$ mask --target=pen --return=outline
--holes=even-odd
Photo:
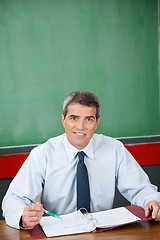
[[[44,213],[45,213],[53,217],[61,219],[62,222],[62,218],[54,213],[49,212],[48,210],[44,209]],[[31,203],[30,201],[30,205],[33,205],[32,201]]]

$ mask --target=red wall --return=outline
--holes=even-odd
[[[159,165],[160,163],[160,143],[148,143],[146,144],[126,145],[125,146],[134,157],[141,166],[152,165]],[[8,155],[4,155],[0,156],[0,179],[5,178],[13,178],[16,174],[23,163],[29,154],[28,153],[26,154],[20,154]]]

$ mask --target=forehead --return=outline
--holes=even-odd
[[[68,105],[68,110],[67,115],[71,115],[82,116],[94,116],[95,118],[96,114],[96,108],[94,107],[90,107],[83,105],[82,105],[78,103],[72,103]]]

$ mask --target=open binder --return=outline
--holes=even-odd
[[[50,216],[42,217],[40,224],[35,227],[31,230],[27,230],[32,238],[42,238],[60,236],[75,234],[91,232],[95,232],[104,231],[124,225],[129,224],[135,222],[149,220],[151,219],[151,217],[145,218],[144,210],[140,207],[135,205],[130,206],[117,208],[100,212],[88,213],[87,212],[84,214],[79,210],[69,214],[61,215],[62,221],[57,219]]]

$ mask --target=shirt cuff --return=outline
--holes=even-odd
[[[19,229],[22,230],[27,230],[27,229],[23,227],[22,220],[22,215],[19,222]]]

